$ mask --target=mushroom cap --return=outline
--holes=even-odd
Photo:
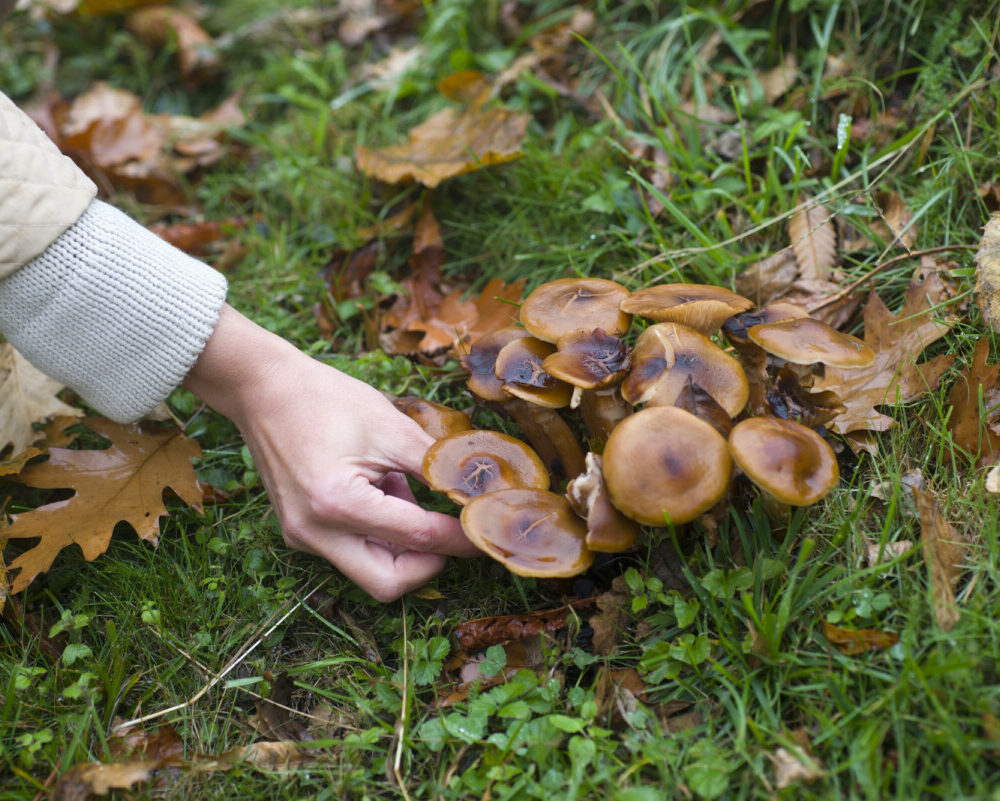
[[[866,367],[875,362],[876,354],[863,340],[841,332],[821,321],[810,317],[805,317],[781,322],[754,325],[748,331],[749,339],[769,353],[793,364],[806,364],[821,363],[844,369]]]
[[[497,357],[501,349],[510,342],[516,339],[531,337],[530,333],[522,328],[508,327],[491,332],[482,337],[470,346],[469,352],[461,355],[459,360],[463,368],[470,373],[467,384],[472,393],[486,401],[503,402],[510,397],[503,392],[503,382],[496,377],[495,366]]]
[[[676,322],[684,324],[706,335],[714,334],[728,318],[752,308],[752,301],[726,288],[709,285],[682,283],[674,283],[650,287],[633,293],[621,303],[620,310],[659,322]]]
[[[527,487],[544,490],[549,488],[549,474],[541,460],[529,446],[519,440],[499,432],[484,430],[472,430],[458,433],[439,440],[427,450],[422,465],[424,476],[433,489],[443,492],[457,504],[465,504],[475,497],[502,489]]]
[[[520,323],[537,338],[553,343],[566,333],[575,329],[593,329],[600,328],[612,336],[620,336],[627,331],[631,323],[631,316],[619,309],[619,305],[629,294],[627,289],[614,281],[596,278],[576,278],[572,279],[560,279],[545,283],[536,288],[523,302],[520,309]]]
[[[749,395],[749,387],[745,372],[739,362],[705,336],[684,325],[676,323],[657,323],[647,328],[637,339],[632,356],[632,368],[622,384],[621,395],[632,405],[645,403],[651,406],[672,405],[690,381],[694,381],[713,397],[731,416],[735,416],[744,408]]]
[[[729,438],[729,447],[735,462],[751,481],[783,503],[798,506],[808,505],[822,499],[839,481],[839,469],[833,450],[827,442],[813,430],[796,422],[779,418],[758,416],[745,419],[732,428]]]
[[[639,532],[638,523],[619,512],[611,502],[603,476],[601,456],[589,451],[586,456],[586,471],[570,481],[566,488],[566,497],[575,513],[587,521],[586,547],[591,551],[617,553],[630,549],[636,542]]]
[[[557,350],[545,358],[542,365],[545,371],[557,378],[581,389],[592,389],[610,386],[622,380],[627,372],[630,362],[630,350],[622,339],[605,333],[603,329],[598,328],[593,330],[579,329],[567,333],[557,340]]]
[[[487,554],[504,564],[511,572],[528,577],[568,577],[581,573],[592,564],[595,555],[585,546],[586,524],[573,513],[566,498],[555,493],[530,489],[506,489],[479,496],[468,503],[462,510],[460,518],[464,531],[471,541]]]
[[[692,520],[722,499],[728,488],[732,470],[732,463],[727,442],[711,425],[678,407],[651,407],[623,419],[609,436],[603,455],[603,472],[613,504],[629,518],[651,525],[680,524]]]
[[[544,359],[555,352],[555,345],[532,337],[513,339],[498,352],[494,368],[496,377],[502,382],[503,392],[548,408],[561,408],[569,405],[573,387],[548,373],[543,367]]]
[[[440,439],[455,433],[473,428],[472,421],[465,412],[451,408],[445,405],[414,396],[404,396],[392,400],[393,405],[399,410],[418,423],[425,432],[435,439]]]
[[[746,344],[749,340],[748,332],[751,327],[760,324],[767,324],[808,317],[808,312],[800,306],[789,301],[779,300],[756,309],[738,314],[724,322],[723,327],[726,337],[732,344]]]

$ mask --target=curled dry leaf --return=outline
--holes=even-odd
[[[922,363],[916,363],[924,349],[947,333],[955,322],[945,314],[935,310],[935,306],[945,295],[945,287],[937,276],[930,276],[921,284],[911,283],[900,311],[894,316],[878,295],[872,291],[864,311],[864,341],[877,354],[874,363],[868,367],[848,369],[827,366],[824,374],[815,381],[812,392],[832,391],[841,399],[846,409],[834,418],[830,426],[840,434],[861,430],[885,431],[892,426],[894,420],[876,410],[876,406],[906,403],[936,388],[942,376],[954,359],[954,355],[942,354]]]
[[[180,10],[161,5],[156,5],[138,9],[130,14],[125,22],[126,28],[142,41],[154,47],[162,47],[173,42],[176,46],[181,75],[188,82],[195,82],[200,78],[206,78],[221,65],[221,58],[212,38],[192,16]]]
[[[826,775],[821,763],[811,752],[805,731],[800,730],[793,733],[793,737],[797,742],[796,747],[788,748],[782,746],[776,749],[774,753],[769,755],[774,766],[774,780],[778,789],[783,789],[794,784],[812,782]]]
[[[15,593],[23,589],[39,574],[48,570],[61,549],[74,544],[79,546],[87,560],[93,560],[107,549],[114,526],[121,521],[129,523],[141,538],[155,545],[159,532],[159,519],[168,514],[163,499],[164,490],[169,488],[188,505],[201,509],[202,494],[190,460],[201,455],[200,446],[177,429],[145,429],[138,425],[120,425],[104,419],[91,419],[86,425],[112,443],[108,448],[99,450],[49,449],[47,461],[27,466],[17,480],[30,486],[47,489],[70,488],[76,492],[72,497],[12,516],[12,522],[2,531],[5,541],[38,539],[37,543],[10,562],[8,571],[18,570],[10,589]]]
[[[64,388],[62,384],[41,373],[26,360],[8,343],[1,343],[0,348],[0,451],[11,445],[11,453],[15,460],[24,456],[29,447],[41,438],[41,434],[34,429],[34,424],[59,416],[68,417],[81,417],[83,412],[59,400],[55,395]],[[18,472],[19,468],[5,470],[5,473]]]
[[[486,617],[464,622],[455,627],[453,634],[456,644],[462,649],[469,652],[484,650],[491,645],[520,640],[526,637],[544,632],[555,632],[565,627],[571,612],[593,605],[594,599],[589,598],[575,601],[554,609],[542,610],[513,615]]]
[[[882,544],[864,536],[863,543],[866,564],[870,566],[887,563],[906,553],[914,547],[911,540],[901,540]]]
[[[824,206],[807,198],[799,197],[799,205],[804,207],[788,219],[788,232],[792,248],[795,254],[801,279],[811,280],[827,278],[836,260],[836,230],[829,212]]]
[[[954,444],[976,459],[979,465],[995,461],[1000,454],[1000,365],[987,365],[989,350],[988,340],[984,339],[977,343],[971,363],[959,376],[949,394],[949,402],[952,408],[948,423]]]
[[[912,488],[912,493],[920,515],[922,552],[927,565],[933,601],[934,616],[938,626],[944,630],[951,630],[960,618],[960,611],[956,603],[955,588],[960,577],[968,545],[967,538],[955,530],[943,517],[933,495],[920,489]]]
[[[357,147],[355,155],[359,170],[388,184],[413,180],[432,188],[449,178],[487,166],[506,162],[521,157],[520,149],[530,117],[526,114],[495,106],[486,108],[480,101],[460,110],[449,108],[443,109],[409,132],[406,143],[382,148]]]
[[[828,641],[846,655],[854,655],[870,650],[883,650],[891,647],[899,641],[899,636],[893,633],[870,629],[844,629],[824,621],[823,623],[824,635]]]

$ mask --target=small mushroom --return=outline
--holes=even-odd
[[[870,366],[875,360],[876,354],[866,343],[857,338],[839,331],[825,323],[810,317],[804,317],[780,322],[754,325],[748,331],[749,338],[770,354],[792,364],[804,365],[820,363],[846,369]]]
[[[829,493],[839,480],[839,472],[836,458],[830,445],[813,430],[793,421],[772,417],[750,417],[734,425],[729,437],[729,446],[735,463],[753,483],[782,504],[801,506],[813,504]]]
[[[707,336],[715,333],[728,318],[752,308],[752,301],[730,290],[718,286],[683,283],[658,285],[637,291],[624,300],[619,308],[623,311],[659,322],[676,322],[684,324]]]
[[[460,517],[464,531],[471,541],[487,554],[504,564],[511,572],[528,577],[569,577],[585,571],[593,562],[594,554],[585,545],[586,525],[571,509],[566,498],[555,493],[529,489],[506,489],[482,495],[472,500],[463,508]]]
[[[549,489],[549,475],[543,462],[527,444],[499,432],[484,430],[474,430],[455,434],[437,441],[426,452],[422,464],[424,476],[433,489],[443,492],[456,503],[461,505],[480,495],[502,489],[521,488]]]
[[[468,352],[459,357],[460,365],[470,374],[466,384],[476,396],[487,401],[504,402],[509,396],[503,392],[503,382],[496,377],[495,368],[497,357],[504,346],[517,339],[531,337],[530,333],[521,328],[507,327],[483,336],[471,345]]]
[[[520,322],[534,336],[545,341],[554,343],[562,336],[575,329],[592,329],[600,328],[612,336],[621,336],[630,328],[631,316],[619,309],[620,304],[629,294],[627,289],[613,281],[595,278],[579,278],[575,279],[560,279],[542,284],[533,291],[523,302],[520,309]]]
[[[634,347],[632,368],[622,385],[621,392],[626,401],[634,405],[644,403],[653,406],[672,405],[691,379],[707,392],[732,416],[736,416],[746,404],[749,389],[745,373],[739,362],[703,335],[686,326],[676,323],[659,323],[651,326],[641,333]]]
[[[603,472],[613,504],[628,517],[649,525],[681,524],[693,520],[724,497],[730,482],[732,463],[727,442],[710,424],[677,407],[654,407],[641,410],[622,421],[609,437],[603,456]]]
[[[547,408],[561,408],[569,405],[573,388],[545,370],[543,361],[557,350],[553,344],[531,337],[512,340],[498,352],[494,369],[496,376],[502,383],[504,392]]]
[[[566,491],[566,496],[573,510],[587,522],[586,546],[591,551],[614,553],[625,551],[633,547],[639,535],[639,524],[618,511],[611,502],[603,476],[601,457],[590,451],[586,456],[586,471],[569,482]]]
[[[425,432],[435,439],[440,439],[458,432],[472,429],[473,425],[471,420],[465,412],[451,408],[445,405],[414,396],[406,396],[392,399],[393,406],[417,422]]]

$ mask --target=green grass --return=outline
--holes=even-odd
[[[890,413],[897,425],[879,437],[879,456],[841,454],[842,485],[822,503],[774,522],[751,490],[740,484],[714,541],[699,531],[649,530],[647,546],[636,557],[612,560],[589,577],[598,591],[623,574],[628,584],[619,648],[611,657],[593,654],[587,612],[543,642],[544,665],[441,709],[435,700],[453,678],[440,663],[455,626],[472,618],[558,606],[570,586],[515,577],[490,560],[455,562],[433,583],[442,597],[378,605],[316,559],[287,550],[234,426],[206,410],[188,428],[206,451],[199,471],[234,496],[202,513],[176,508],[155,551],[120,530],[107,553],[91,564],[70,549],[19,598],[45,635],[59,621],[72,648],[53,660],[39,635],[0,625],[0,800],[33,799],[74,763],[108,760],[112,722],[181,706],[162,718],[180,733],[190,760],[261,740],[248,721],[286,671],[296,683],[291,705],[308,714],[324,701],[338,724],[319,729],[309,763],[281,773],[250,768],[174,775],[129,792],[129,798],[476,798],[979,799],[997,797],[1000,746],[986,716],[1000,716],[1000,554],[996,502],[982,491],[982,472],[961,456],[950,461],[947,391],[985,331],[969,293],[975,280],[971,253],[956,251],[959,324],[928,352],[958,355],[940,390]],[[828,0],[756,5],[596,1],[594,31],[574,48],[575,99],[528,75],[504,90],[503,103],[533,115],[521,160],[447,181],[432,196],[445,238],[446,276],[479,287],[493,277],[536,283],[571,274],[613,277],[635,287],[668,279],[731,285],[740,268],[788,245],[785,224],[801,193],[821,197],[834,214],[863,227],[874,222],[864,197],[879,191],[897,191],[917,218],[916,249],[976,243],[989,212],[976,189],[998,179],[996,3],[971,9],[919,1],[848,5]],[[430,368],[375,350],[354,315],[324,342],[311,310],[324,293],[321,271],[335,249],[363,245],[357,232],[421,191],[379,185],[353,169],[354,146],[389,145],[443,104],[435,82],[459,68],[497,72],[527,50],[530,35],[573,13],[563,0],[520,4],[521,35],[510,37],[498,1],[427,1],[408,31],[392,31],[351,50],[314,30],[284,31],[265,44],[231,35],[221,80],[193,91],[181,88],[173,57],[138,45],[114,17],[36,21],[22,13],[0,26],[0,86],[22,100],[48,79],[70,96],[100,79],[139,92],[151,110],[199,114],[240,86],[251,120],[238,135],[239,154],[205,174],[194,190],[207,218],[249,216],[248,254],[231,276],[231,301],[249,316],[325,360],[384,389],[469,406],[456,363]],[[863,537],[882,544],[921,537],[898,477],[918,467],[953,525],[974,540],[958,590],[963,616],[951,632],[937,627],[920,547],[873,569],[863,561]],[[216,36],[241,30],[282,10],[273,0],[225,1],[207,7],[204,25]],[[393,44],[425,48],[418,67],[392,86],[363,86],[357,72]],[[814,781],[777,789],[773,754],[794,744],[803,731],[823,772]],[[845,656],[826,641],[822,621],[898,634],[890,649]],[[650,214],[649,159],[629,149],[636,140],[662,148],[674,178],[659,216]],[[802,77],[777,104],[764,103],[759,76],[794,52]],[[646,686],[645,698],[609,700],[601,676],[617,668],[637,668]],[[904,262],[878,274],[872,285],[896,311],[915,265]],[[676,106],[693,97],[729,110],[740,121],[701,128]],[[844,256],[844,282],[862,277],[881,258],[879,247]],[[404,276],[407,247],[398,242],[379,269],[394,281]],[[54,76],[40,71],[49,34],[62,55]],[[180,391],[171,400],[182,420],[196,414],[199,403]],[[841,114],[870,131],[837,144]],[[715,140],[739,130],[735,154],[722,155]],[[115,201],[142,218],[151,211],[122,196]],[[614,115],[583,106],[599,92]],[[893,488],[884,502],[871,496],[882,480]],[[681,572],[691,587],[683,596],[671,587]],[[494,427],[499,421],[477,411],[477,424]],[[850,68],[831,75],[833,57]],[[450,508],[424,491],[423,502]]]

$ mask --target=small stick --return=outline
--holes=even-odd
[[[892,258],[880,263],[866,273],[861,277],[833,295],[807,307],[806,311],[811,314],[846,297],[879,272],[894,264],[910,259],[941,252],[960,250],[974,250],[979,246],[964,244],[940,246],[918,251],[909,252]]]

